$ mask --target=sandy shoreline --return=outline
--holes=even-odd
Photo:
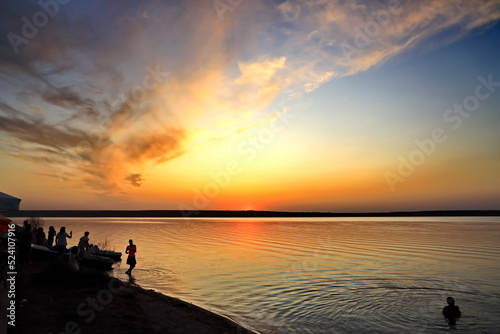
[[[257,332],[246,329],[230,319],[181,300],[158,293],[111,277],[103,273],[92,271],[72,272],[60,263],[37,263],[20,270],[16,282],[17,287],[16,300],[16,327],[9,327],[9,333],[33,334],[38,333],[72,333],[76,334],[91,333],[121,334],[146,333],[179,334],[190,333],[213,334],[256,334]],[[28,300],[21,303],[23,299]]]

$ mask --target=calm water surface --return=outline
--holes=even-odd
[[[106,239],[118,251],[124,251],[130,237],[138,247],[138,266],[134,271],[135,283],[185,300],[230,317],[263,333],[303,334],[308,333],[442,333],[448,331],[455,333],[500,333],[500,218],[453,218],[285,219],[252,219],[94,218],[47,218],[44,226],[65,226],[75,235],[69,245],[76,244],[84,231],[89,230],[92,243],[102,242]],[[454,297],[463,314],[455,329],[450,329],[440,314],[447,296]],[[124,271],[129,267],[124,262],[112,274],[127,281]]]

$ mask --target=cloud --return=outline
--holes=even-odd
[[[125,177],[124,180],[130,182],[131,185],[135,187],[139,187],[143,184],[142,183],[144,180],[141,175],[142,174],[135,174],[131,173]]]
[[[172,159],[183,153],[182,150],[179,138],[182,138],[182,133],[179,131],[173,131],[168,134],[159,134],[148,136],[142,136],[132,137],[125,143],[123,151],[125,152],[125,156],[127,160],[133,163],[151,163],[155,164],[164,162]]]
[[[287,22],[288,21],[292,21],[297,20],[299,16],[301,11],[301,6],[297,3],[293,3],[290,1],[286,1],[278,5],[278,9],[281,13]]]
[[[92,99],[88,98],[84,98],[80,96],[76,93],[71,91],[70,87],[62,87],[57,90],[53,90],[42,93],[42,97],[44,101],[49,103],[55,106],[66,108],[78,108],[85,107],[89,108],[93,107],[94,103]]]
[[[498,1],[485,1],[471,2],[455,0],[441,1],[423,1],[419,2],[409,1],[368,2],[361,4],[338,1],[312,0],[305,2],[288,0],[289,6],[302,6],[300,22],[294,21],[296,27],[289,34],[287,43],[282,43],[286,49],[301,44],[303,49],[297,51],[295,59],[289,57],[289,61],[300,63],[304,60],[317,66],[311,68],[311,76],[321,76],[326,72],[336,73],[332,78],[355,74],[369,69],[387,61],[408,49],[421,47],[426,43],[427,47],[437,47],[443,44],[450,43],[466,35],[473,29],[498,21],[500,14]],[[440,38],[435,37],[445,32]]]

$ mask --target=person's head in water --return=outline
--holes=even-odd
[[[461,316],[461,312],[458,306],[455,305],[455,301],[453,297],[448,297],[445,301],[449,304],[443,308],[442,312],[446,319],[447,319],[450,326],[454,326],[456,324],[456,320],[460,318]]]

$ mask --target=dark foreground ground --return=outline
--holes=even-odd
[[[61,263],[38,263],[25,268],[18,274],[16,284],[16,299],[18,303],[16,311],[16,327],[9,327],[8,333],[36,334],[41,333],[69,333],[73,334],[94,333],[112,334],[117,333],[127,334],[146,333],[179,334],[249,334],[254,333],[223,317],[183,301],[154,292],[145,290],[133,284],[123,282],[99,272],[72,272]]]

